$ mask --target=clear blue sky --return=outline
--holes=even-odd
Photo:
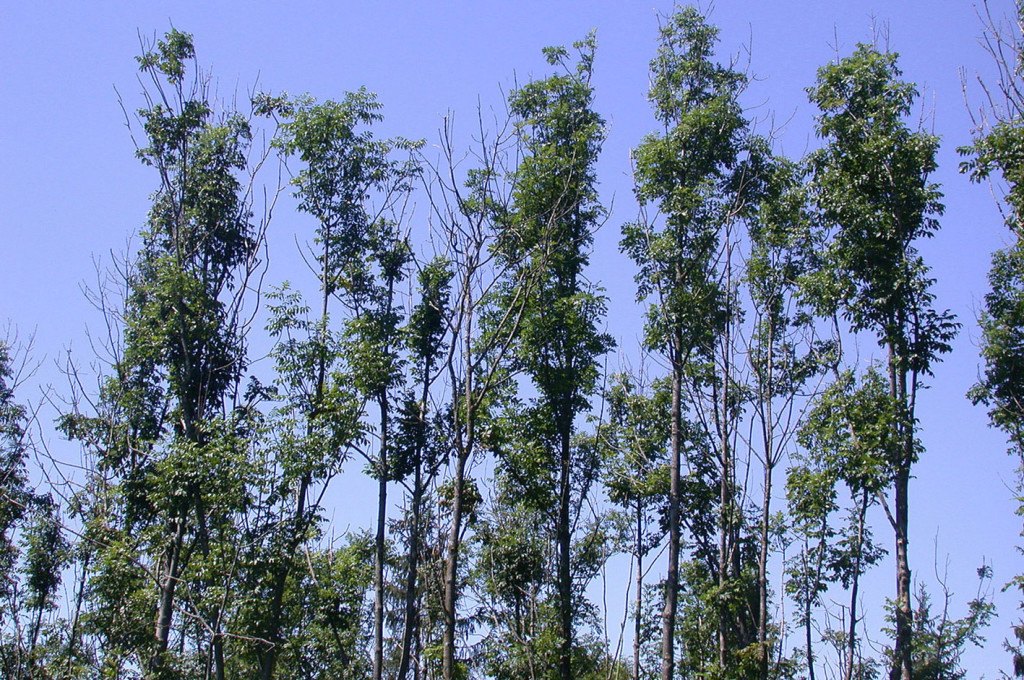
[[[94,2],[5,2],[0,12],[0,321],[9,320],[24,338],[35,333],[35,357],[46,361],[39,373],[40,382],[59,380],[51,365],[70,344],[81,363],[91,358],[85,329],[101,330],[100,320],[79,290],[95,279],[94,258],[107,262],[143,224],[155,177],[136,161],[117,93],[130,111],[141,105],[135,65],[140,40],[174,27],[193,33],[200,63],[212,71],[219,95],[243,99],[257,81],[262,89],[334,98],[363,85],[380,95],[386,119],[380,134],[435,140],[442,116],[451,109],[468,135],[479,99],[485,108],[503,109],[503,91],[546,70],[539,49],[548,44],[568,44],[596,28],[599,45],[595,69],[596,106],[610,124],[599,172],[603,201],[614,209],[596,244],[591,276],[605,285],[612,304],[611,329],[625,355],[636,355],[639,313],[633,301],[632,266],[617,252],[618,226],[636,215],[628,177],[628,150],[655,126],[646,102],[647,64],[656,47],[656,11],[670,11],[670,2],[583,1],[413,2]],[[957,171],[956,147],[969,141],[970,123],[962,96],[960,72],[990,74],[993,68],[976,41],[982,27],[971,2],[916,0],[770,2],[719,0],[711,17],[721,28],[723,56],[749,46],[750,70],[759,78],[744,96],[752,117],[785,123],[780,148],[796,157],[815,145],[805,92],[820,65],[872,38],[872,27],[888,26],[889,46],[900,53],[904,77],[919,84],[924,115],[944,141],[935,178],[943,185],[947,208],[942,231],[922,249],[937,279],[938,305],[953,309],[965,326],[953,352],[938,369],[919,405],[926,448],[911,489],[911,565],[918,579],[934,582],[933,555],[941,566],[949,554],[949,581],[959,604],[973,595],[975,569],[984,558],[993,564],[997,586],[1022,567],[1014,548],[1020,526],[1010,488],[1013,466],[999,433],[988,430],[984,413],[963,398],[978,372],[975,319],[991,251],[1008,239],[987,187],[970,185]],[[307,239],[311,227],[305,218],[283,208],[273,222],[270,282],[302,276],[293,241]],[[999,646],[1014,613],[1012,599],[999,598],[1003,618],[989,632],[989,652],[971,654],[972,673],[992,678],[1007,661]],[[887,563],[874,571],[878,589],[892,593],[892,569]],[[892,541],[882,518],[875,517],[875,533],[886,544]],[[76,454],[55,438],[51,448],[73,460]],[[992,2],[995,14],[1012,12],[1012,1]]]

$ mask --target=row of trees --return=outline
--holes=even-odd
[[[697,9],[683,8],[663,19],[649,97],[659,129],[639,142],[632,157],[638,218],[622,227],[621,248],[637,266],[637,298],[648,311],[636,370],[609,374],[604,292],[587,276],[594,231],[606,220],[594,172],[605,124],[593,107],[594,38],[544,52],[553,74],[511,91],[507,123],[480,127],[468,152],[446,121],[435,160],[415,141],[374,137],[381,104],[364,89],[333,102],[259,94],[249,115],[220,110],[195,62],[191,36],[173,29],[138,58],[146,86],[137,156],[159,179],[139,246],[95,296],[107,320],[109,361],[96,389],[71,365],[69,403],[57,427],[84,450],[86,466],[63,483],[30,484],[30,412],[16,400],[16,347],[0,344],[0,537],[0,668],[8,678],[637,678],[959,678],[961,651],[979,638],[993,607],[978,597],[960,619],[932,612],[926,590],[911,592],[908,486],[919,454],[917,395],[960,327],[950,313],[935,306],[931,277],[916,245],[938,229],[942,194],[930,180],[939,139],[908,123],[917,91],[901,79],[896,56],[867,45],[821,69],[810,93],[822,146],[800,161],[781,157],[748,120],[741,101],[747,76],[715,58],[717,31]],[[1016,244],[996,256],[984,317],[986,374],[973,393],[1021,452],[1019,384],[1021,257]],[[285,283],[264,291],[266,231],[276,199],[258,205],[260,169],[278,159],[290,168],[297,208],[316,224],[307,259],[318,285],[312,299]],[[963,168],[978,180],[999,172],[1008,183],[1008,225],[1020,234],[1018,62],[1002,61],[1007,108],[994,108]],[[332,481],[361,463],[378,488],[373,531],[328,534]],[[897,583],[887,610],[892,642],[880,658],[867,649],[861,578],[891,550]],[[633,659],[608,638],[629,639],[603,620],[591,586],[614,561],[630,564]],[[273,367],[252,360],[251,330],[263,316]],[[429,199],[428,223],[414,224],[406,207],[417,192]],[[875,342],[879,359],[860,363],[848,348]],[[873,538],[874,517],[883,517],[892,541]],[[1018,48],[1016,38],[995,32],[992,44]],[[1024,671],[1020,648],[1007,642],[1019,677]]]

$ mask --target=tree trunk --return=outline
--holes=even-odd
[[[225,680],[225,661],[223,643],[223,635],[219,632],[220,626],[219,620],[217,626],[218,631],[214,634],[212,642],[214,669],[214,674],[215,680]]]
[[[386,527],[388,462],[388,419],[389,413],[386,395],[379,395],[378,400],[380,415],[380,445],[378,471],[378,507],[375,552],[374,589],[375,594],[373,634],[374,638],[373,680],[381,680],[383,676],[384,641],[383,637],[384,609],[384,574]]]
[[[412,503],[412,519],[410,531],[407,580],[406,585],[403,641],[397,680],[406,680],[412,656],[414,636],[418,638],[416,634],[418,570],[420,547],[420,515],[423,489],[421,452],[417,450],[416,454]],[[422,411],[420,417],[422,422],[423,416]]]
[[[677,604],[680,543],[680,468],[682,443],[681,420],[681,342],[677,332],[673,349],[672,401],[670,455],[670,485],[668,509],[668,531],[669,537],[667,574],[665,584],[665,607],[663,613],[661,680],[673,680],[675,662],[674,638]]]
[[[474,351],[472,328],[474,305],[470,294],[473,267],[469,267],[463,283],[460,305],[465,316],[465,326],[462,330],[460,340],[467,370],[461,381],[462,385],[465,414],[463,423],[464,435],[459,422],[456,408],[456,464],[452,505],[452,515],[444,571],[443,617],[444,621],[442,640],[442,680],[453,680],[456,672],[456,648],[458,585],[458,572],[460,556],[463,510],[467,466],[475,445],[476,435],[476,406],[474,394],[474,378],[470,360]],[[453,386],[458,383],[454,366],[448,364]]]
[[[640,680],[640,659],[642,628],[643,594],[643,559],[644,555],[643,536],[643,520],[644,512],[643,501],[638,495],[637,502],[636,527],[636,541],[635,545],[637,565],[635,606],[633,652],[633,680]]]
[[[466,467],[468,460],[468,448],[458,452],[456,466],[455,487],[453,491],[451,529],[449,534],[444,579],[444,619],[442,669],[442,677],[446,680],[453,680],[455,672],[456,605],[458,597],[458,585],[457,578],[458,572]]]
[[[772,459],[773,453],[771,449],[770,438],[765,443],[764,495],[763,499],[760,544],[758,564],[758,634],[760,677],[764,680],[768,679],[769,652],[767,640],[767,615],[768,597],[767,568],[772,477],[774,463]]]
[[[850,610],[850,618],[847,641],[846,664],[844,680],[854,680],[854,666],[856,659],[857,642],[856,637],[857,615],[857,600],[859,596],[859,579],[862,571],[865,522],[869,498],[868,489],[863,489],[858,515],[856,551],[851,591]]]
[[[728,578],[729,564],[729,497],[727,480],[730,472],[728,459],[723,455],[722,464],[722,473],[720,483],[719,539],[718,564],[717,562],[719,595],[718,610],[718,661],[720,672],[724,672],[726,667],[727,653],[727,612],[721,597],[725,592]]]
[[[912,680],[912,616],[910,591],[911,585],[911,574],[908,561],[908,494],[909,470],[905,467],[897,472],[895,487],[896,525],[896,556],[897,596],[895,654],[895,663],[889,677],[893,680]]]
[[[76,589],[75,604],[71,627],[69,633],[66,656],[67,662],[66,673],[67,677],[71,678],[77,646],[79,642],[79,628],[88,578],[88,572],[93,552],[86,552],[82,562],[82,570]]]
[[[165,653],[168,647],[172,620],[175,589],[177,584],[185,529],[185,523],[183,518],[179,518],[175,523],[174,536],[161,569],[160,588],[155,629],[155,635],[156,647],[149,661],[149,670],[158,675],[163,666]]]
[[[572,428],[571,417],[562,416],[560,426],[560,465],[558,526],[556,539],[558,544],[558,573],[557,584],[559,599],[561,643],[559,657],[559,670],[561,680],[572,680],[573,618],[571,567],[571,536],[570,515],[571,493],[571,436]]]
[[[814,662],[811,615],[812,611],[812,603],[811,598],[807,598],[804,611],[805,623],[804,627],[805,633],[806,654],[805,655],[808,673],[808,680],[815,680]]]
[[[897,425],[901,450],[897,452],[898,460],[894,484],[895,506],[894,531],[895,535],[896,589],[896,632],[894,648],[894,663],[890,673],[890,680],[912,680],[912,638],[911,577],[908,555],[908,539],[909,509],[908,498],[910,470],[913,459],[914,439],[913,435],[914,415],[907,393],[907,370],[896,365],[896,349],[890,342],[889,351],[890,394],[899,411]]]
[[[310,473],[306,473],[301,478],[296,496],[296,503],[289,540],[284,555],[280,556],[272,588],[268,628],[264,633],[265,639],[271,643],[262,653],[257,653],[261,680],[271,680],[274,674],[280,647],[280,632],[284,593],[291,570],[291,559],[305,533],[307,522],[305,518],[305,498],[312,481]],[[332,224],[323,224],[323,246],[322,261],[325,267],[318,276],[321,285],[320,316],[319,356],[317,361],[313,408],[307,416],[310,420],[319,412],[323,404],[327,368],[326,353],[328,331],[327,326],[330,299],[332,288],[326,267],[330,259]],[[306,435],[311,436],[312,427],[308,419]]]

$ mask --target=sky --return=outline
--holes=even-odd
[[[504,97],[516,84],[547,73],[540,48],[571,43],[596,29],[595,106],[609,124],[599,168],[600,192],[610,216],[597,237],[589,276],[605,287],[610,301],[609,328],[624,355],[637,356],[641,308],[634,302],[633,265],[618,252],[619,226],[637,215],[629,181],[629,150],[656,126],[645,97],[656,42],[658,13],[672,10],[669,1],[494,1],[210,2],[12,2],[0,3],[0,297],[0,328],[6,322],[23,342],[33,338],[32,359],[41,365],[22,397],[34,402],[49,383],[54,397],[67,393],[56,365],[68,352],[84,367],[93,357],[89,339],[102,331],[102,319],[83,294],[143,224],[156,177],[137,161],[125,117],[142,104],[135,60],[141,43],[173,27],[193,34],[200,64],[211,73],[218,96],[243,102],[254,89],[337,99],[362,85],[379,95],[385,118],[377,133],[426,140],[429,155],[445,115],[454,116],[457,131],[469,139],[480,105],[486,117],[504,112]],[[977,102],[976,75],[992,78],[993,66],[977,39],[982,27],[975,3],[946,0],[797,0],[785,2],[718,0],[710,17],[721,29],[720,57],[747,64],[753,80],[742,100],[761,131],[775,130],[780,151],[797,158],[817,146],[806,92],[820,66],[880,34],[899,55],[904,78],[917,83],[921,94],[917,116],[943,140],[935,180],[943,186],[946,208],[939,234],[920,247],[936,278],[937,306],[952,309],[964,326],[952,352],[936,370],[919,408],[925,452],[915,467],[911,491],[911,565],[917,579],[933,586],[946,566],[956,614],[975,591],[974,569],[984,562],[994,568],[994,595],[1003,615],[988,632],[989,650],[968,655],[972,675],[994,678],[1007,659],[998,648],[1015,614],[1013,598],[998,590],[1022,565],[1014,547],[1021,527],[1012,497],[1013,467],[1000,433],[987,428],[985,412],[963,397],[978,375],[976,320],[991,252],[1009,241],[988,186],[971,185],[958,171],[957,147],[970,142],[971,122],[962,89]],[[285,199],[271,224],[269,282],[303,278],[303,266],[295,245],[309,239],[313,225],[289,208]],[[880,591],[892,592],[892,566],[887,563],[874,570]],[[58,457],[76,458],[71,446],[49,433],[48,444]],[[367,519],[335,514],[338,525],[370,526]],[[886,544],[892,541],[882,518],[875,517],[875,535]],[[991,0],[993,15],[1012,12],[1011,0]],[[422,204],[412,219],[427,215]]]

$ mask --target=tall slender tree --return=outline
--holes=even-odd
[[[90,590],[96,626],[107,638],[107,662],[119,667],[133,657],[146,677],[163,678],[181,668],[203,668],[208,677],[225,678],[226,615],[237,555],[235,520],[247,508],[247,450],[234,406],[246,364],[248,281],[259,268],[265,224],[254,220],[249,187],[253,170],[248,158],[252,133],[249,119],[234,111],[219,114],[209,96],[208,77],[195,69],[192,36],[173,29],[137,58],[147,84],[144,107],[137,112],[146,138],[137,150],[138,159],[155,171],[159,180],[138,253],[123,272],[124,312],[110,321],[122,334],[110,375],[103,384],[95,416],[69,415],[61,422],[67,435],[84,440],[98,461],[86,520],[90,546],[99,553]]]
[[[657,515],[664,513],[668,478],[666,465],[670,421],[669,413],[670,395],[664,380],[648,386],[643,375],[616,374],[604,396],[608,413],[607,421],[597,433],[597,443],[605,460],[605,488],[611,501],[622,508],[623,522],[628,528],[628,551],[635,562],[635,593],[632,606],[634,613],[633,646],[633,679],[647,676],[642,670],[642,648],[644,639],[648,634],[644,627],[642,613],[645,608],[645,575],[651,566],[644,561],[664,538],[656,522]]]
[[[816,340],[813,330],[814,319],[800,299],[800,279],[814,262],[810,238],[810,224],[803,173],[795,163],[772,155],[765,140],[756,145],[748,175],[759,184],[758,206],[747,219],[750,249],[743,278],[749,294],[753,330],[746,351],[750,374],[751,410],[759,446],[750,442],[763,470],[761,503],[758,516],[757,597],[757,637],[760,677],[765,680],[778,674],[771,664],[773,654],[780,645],[772,630],[769,615],[769,555],[775,532],[772,508],[774,473],[795,442],[805,403],[801,397],[833,352],[831,343]]]
[[[901,80],[895,53],[883,53],[868,45],[859,45],[854,54],[819,69],[817,84],[809,90],[811,101],[820,108],[816,130],[826,144],[810,158],[813,175],[812,191],[822,220],[833,232],[814,294],[823,310],[838,309],[854,332],[870,332],[886,352],[885,367],[893,415],[893,447],[884,453],[888,459],[892,502],[879,496],[894,531],[896,574],[894,663],[889,676],[894,680],[913,678],[911,584],[908,547],[909,487],[912,467],[919,454],[916,413],[917,393],[935,361],[948,351],[958,326],[950,312],[936,310],[927,267],[916,248],[917,240],[934,235],[943,209],[939,188],[928,179],[936,167],[937,136],[912,128],[906,122],[917,94],[913,85]]]
[[[440,488],[446,523],[442,581],[442,677],[449,680],[465,672],[464,660],[460,660],[456,642],[467,623],[459,614],[458,608],[467,571],[463,548],[470,519],[475,517],[480,491],[471,475],[473,461],[487,441],[500,396],[508,391],[509,372],[507,359],[518,333],[532,278],[515,262],[505,262],[494,252],[500,225],[509,211],[509,189],[515,179],[506,167],[512,144],[508,119],[489,132],[479,116],[479,135],[471,155],[476,166],[461,175],[453,117],[447,116],[440,134],[441,164],[433,169],[428,189],[435,232],[452,271],[452,303],[444,322],[451,339],[444,364],[451,393],[451,404],[444,411],[451,452],[448,481]],[[502,286],[518,292],[505,300],[501,313],[493,315],[495,295]]]
[[[419,663],[417,651],[419,638],[419,606],[421,547],[423,528],[422,516],[426,487],[438,472],[437,437],[433,430],[437,424],[430,419],[430,389],[442,368],[447,330],[445,323],[448,313],[452,272],[446,260],[438,258],[423,266],[418,275],[420,300],[411,313],[407,332],[407,342],[411,351],[412,372],[416,380],[413,393],[408,396],[399,425],[400,441],[397,451],[399,458],[396,462],[402,477],[410,470],[413,478],[411,482],[406,582],[404,596],[403,627],[399,666],[397,680],[406,680],[411,663]]]
[[[496,245],[503,260],[529,272],[534,284],[525,300],[514,361],[532,381],[538,393],[523,415],[530,424],[524,455],[539,455],[543,460],[508,459],[510,467],[526,465],[542,475],[537,481],[550,489],[550,502],[543,508],[556,547],[554,584],[556,592],[559,678],[573,678],[572,664],[578,602],[582,589],[574,581],[572,546],[583,488],[575,480],[577,453],[574,446],[577,416],[587,408],[598,377],[597,358],[609,350],[613,342],[596,328],[604,312],[604,301],[585,277],[593,235],[604,213],[598,202],[594,167],[604,136],[604,122],[592,107],[593,93],[591,82],[596,41],[592,35],[574,45],[578,55],[574,64],[565,48],[545,48],[546,61],[561,72],[525,85],[511,94],[510,103],[525,154],[517,168],[512,208]],[[518,301],[517,290],[505,290],[505,300]]]
[[[1018,490],[1024,490],[1024,343],[1024,225],[1024,85],[1022,78],[1024,63],[1024,3],[1016,2],[1016,15],[1008,22],[995,20],[985,2],[983,45],[993,60],[998,74],[995,84],[984,88],[988,98],[986,105],[977,114],[974,144],[958,150],[968,158],[961,165],[961,171],[968,173],[973,181],[984,181],[995,176],[1001,177],[1006,189],[1001,202],[1005,223],[1011,234],[1011,243],[993,254],[989,276],[990,290],[986,295],[979,321],[982,331],[981,353],[985,368],[981,379],[968,393],[973,403],[988,406],[990,422],[1004,431],[1009,439],[1009,452],[1018,459]],[[1019,620],[1014,627],[1014,640],[1003,643],[1012,654],[1015,677],[1024,677],[1024,620]],[[1024,609],[1024,575],[1018,574],[1011,583],[1022,595],[1019,607]]]
[[[319,284],[319,321],[308,326],[309,344],[302,352],[311,364],[303,368],[313,377],[307,384],[289,363],[304,357],[289,356],[281,366],[283,378],[306,393],[298,395],[312,445],[332,421],[338,426],[327,444],[335,450],[320,451],[320,456],[338,456],[344,445],[344,434],[359,436],[348,417],[337,409],[353,408],[333,372],[343,353],[349,357],[345,380],[378,406],[380,443],[375,472],[380,487],[375,580],[375,669],[383,671],[384,549],[388,472],[388,442],[391,408],[390,391],[397,379],[399,345],[394,286],[404,277],[410,254],[390,217],[410,188],[410,180],[419,169],[415,163],[392,158],[395,150],[412,150],[416,145],[403,140],[376,140],[369,127],[382,119],[378,99],[364,89],[347,94],[342,101],[317,102],[307,95],[292,102],[266,97],[261,102],[264,113],[284,117],[278,144],[284,154],[297,157],[303,166],[293,180],[300,209],[317,219],[314,256]],[[293,553],[317,516],[307,510],[307,496],[314,482],[322,483],[327,470],[306,459],[296,480],[294,517],[287,525],[292,535],[283,544],[287,553]],[[288,569],[278,569],[271,599],[270,640],[275,638]],[[332,301],[340,299],[349,310],[346,337],[335,337],[330,326]],[[275,667],[276,647],[271,646],[261,661],[261,672],[269,679]],[[296,317],[280,317],[278,331],[295,330]]]
[[[18,346],[15,339],[0,339],[0,673],[14,680],[25,680],[50,674],[47,657],[56,661],[62,653],[70,660],[73,653],[70,644],[59,651],[45,641],[48,616],[59,607],[57,592],[69,554],[60,517],[60,509],[50,493],[33,488],[27,463],[34,446],[29,431],[33,416],[29,408],[18,401],[16,393],[31,372],[26,363],[25,349]]]
[[[645,344],[667,357],[671,378],[670,479],[668,505],[668,559],[662,624],[662,680],[669,680],[675,675],[675,642],[681,547],[682,471],[687,446],[684,419],[684,396],[714,381],[715,347],[731,322],[730,281],[722,281],[717,268],[721,259],[721,232],[733,218],[736,196],[735,171],[748,129],[736,96],[746,82],[743,74],[713,61],[718,32],[695,7],[686,7],[664,20],[658,54],[651,63],[652,81],[649,97],[663,133],[648,135],[635,151],[635,191],[643,209],[640,221],[624,226],[622,247],[638,265],[638,300],[653,298],[647,317]],[[722,464],[720,510],[722,521],[731,525],[738,516],[729,482],[733,477],[727,435],[719,457]],[[730,546],[721,543],[720,562],[729,554]],[[735,532],[722,524],[721,537]],[[724,633],[719,644],[724,655]]]

